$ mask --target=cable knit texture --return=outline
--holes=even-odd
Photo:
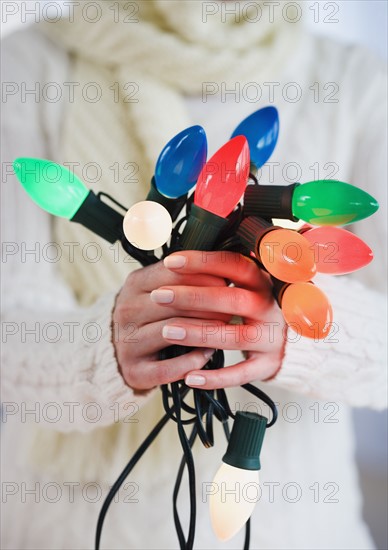
[[[375,251],[375,261],[355,277],[321,277],[317,282],[331,298],[338,332],[322,343],[304,339],[288,343],[283,365],[275,379],[265,385],[275,401],[279,402],[280,416],[276,428],[268,434],[263,451],[262,483],[275,483],[275,500],[270,501],[266,485],[252,524],[252,548],[327,549],[370,548],[374,547],[362,522],[349,414],[345,404],[383,408],[386,404],[385,360],[384,241],[386,233],[385,74],[377,60],[358,48],[341,46],[327,40],[304,36],[299,44],[287,35],[283,61],[277,64],[272,33],[258,25],[244,27],[250,49],[257,49],[257,72],[251,65],[246,74],[265,91],[262,59],[270,81],[279,82],[279,90],[296,79],[303,92],[300,101],[294,103],[277,93],[275,100],[281,119],[280,141],[273,157],[276,184],[284,181],[283,168],[291,161],[299,166],[302,182],[313,179],[311,166],[317,165],[321,176],[327,175],[326,163],[337,163],[336,178],[352,182],[377,197],[383,207],[375,217],[353,228]],[[109,328],[114,296],[128,272],[138,266],[76,225],[56,223],[28,199],[12,174],[2,184],[3,279],[4,291],[3,384],[5,457],[3,479],[20,489],[14,496],[8,495],[4,511],[3,548],[90,548],[93,544],[93,529],[102,500],[85,499],[85,483],[93,482],[105,492],[163,412],[158,389],[148,397],[134,396],[118,374]],[[223,80],[218,68],[226,41],[228,59],[233,69],[250,52],[243,52],[243,37],[230,39],[231,25],[213,35],[194,23],[178,26],[184,2],[165,2],[142,2],[147,24],[131,25],[131,47],[127,47],[120,30],[93,26],[95,37],[86,56],[82,28],[66,50],[62,30],[50,40],[35,28],[12,35],[3,44],[3,79],[33,89],[35,83],[60,83],[93,81],[101,85],[104,100],[96,104],[81,100],[76,87],[75,103],[38,101],[31,95],[22,103],[18,94],[8,96],[2,123],[2,159],[6,166],[17,156],[34,156],[81,164],[74,168],[82,178],[85,162],[99,162],[102,177],[90,185],[130,204],[145,197],[152,165],[162,145],[188,121],[205,126],[211,154],[222,145],[240,120],[269,102],[268,98],[252,103],[237,90],[236,97],[217,95],[202,100],[191,79]],[[170,503],[173,480],[181,453],[175,427],[171,422],[135,469],[127,487],[111,509],[102,545],[107,548],[165,549],[177,546]],[[202,483],[211,481],[224,451],[224,440],[217,424],[214,449],[195,448],[198,482],[198,513],[196,548],[235,548],[242,545],[237,538],[221,545],[212,535]],[[160,48],[160,70],[143,76],[152,80],[140,89],[148,94],[143,106],[115,102],[110,84],[128,82],[142,82],[139,72],[149,53]],[[309,87],[316,83],[338,83],[338,103],[315,102]],[[192,62],[178,91],[185,93],[183,100],[173,88],[174,64],[187,63],[189,53],[200,67]],[[242,389],[229,390],[232,409],[257,407]],[[59,483],[63,494],[56,504],[40,496],[47,483]],[[281,496],[287,483],[297,483],[303,493],[299,501],[291,503]],[[84,247],[91,241],[101,247],[103,261],[88,262]],[[338,484],[338,503],[325,503],[323,488],[327,482]],[[65,257],[59,262],[49,260],[47,245],[55,241]],[[38,486],[40,498],[21,500],[22,483],[29,488]],[[96,342],[91,328],[86,339],[80,329],[89,322],[102,328]],[[142,162],[134,182],[124,164]],[[77,482],[73,499],[67,496],[63,482]],[[155,12],[160,14],[160,36],[153,41]],[[319,501],[315,503],[310,487],[318,483],[321,491]],[[320,399],[329,402],[334,412],[329,421]],[[136,503],[128,502],[128,491],[137,483]],[[76,254],[72,264],[65,243],[74,243]],[[46,405],[56,403],[63,415],[55,422],[49,421],[58,409]],[[71,420],[65,403],[79,403]],[[57,323],[63,331],[55,344],[55,328],[47,323]],[[295,423],[288,415],[294,406],[301,415]],[[38,409],[37,418],[23,413],[25,407]],[[229,364],[239,361],[239,353],[227,353]],[[189,44],[202,35],[203,45],[193,49]],[[261,170],[261,183],[270,183],[268,172]],[[126,53],[129,62],[116,64],[116,59]],[[32,327],[41,341],[24,333]],[[66,327],[75,322],[73,340]],[[113,166],[117,161],[120,170],[116,181]],[[101,410],[101,420],[92,422],[95,413]],[[104,51],[112,57],[99,63]],[[157,518],[157,532],[148,525]],[[231,80],[245,77],[239,71]]]
[[[321,398],[330,395],[334,401],[341,400],[345,394],[350,405],[365,407],[372,404],[376,408],[382,409],[386,407],[387,397],[387,371],[383,368],[371,371],[370,366],[379,363],[385,344],[386,338],[381,326],[385,308],[379,293],[370,291],[365,293],[364,288],[359,282],[350,280],[343,281],[339,278],[330,280],[317,277],[316,282],[330,297],[334,312],[334,324],[330,335],[322,341],[299,338],[297,334],[289,332],[284,363],[288,367],[280,369],[275,379],[271,383],[276,386],[286,387],[292,390]],[[361,321],[359,312],[363,312]]]
[[[262,25],[259,30],[244,20],[237,24],[230,17],[227,26],[217,17],[204,17],[202,2],[190,1],[177,2],[155,0],[139,3],[138,23],[129,26],[124,21],[127,16],[124,3],[120,1],[118,22],[113,21],[110,3],[100,2],[103,17],[97,22],[90,25],[82,16],[82,5],[76,7],[73,21],[64,19],[54,23],[41,23],[40,30],[66,49],[72,56],[70,81],[79,83],[75,89],[74,101],[67,106],[61,140],[61,163],[78,162],[80,168],[75,170],[82,179],[82,167],[97,160],[102,175],[98,183],[99,189],[109,193],[124,204],[128,204],[128,186],[119,184],[111,171],[114,162],[121,174],[129,162],[135,169],[135,176],[130,179],[130,202],[134,203],[145,198],[157,157],[169,138],[190,125],[190,118],[182,93],[199,94],[205,81],[231,86],[237,81],[243,84],[250,82],[252,73],[257,73],[265,80],[274,69],[280,70],[299,39],[298,26],[287,24],[280,18]],[[130,263],[112,261],[112,246],[78,225],[68,223],[66,219],[54,218],[54,240],[64,247],[66,243],[81,243],[74,250],[74,257],[63,254],[58,264],[64,278],[75,293],[78,302],[84,306],[92,303],[103,293],[120,288],[129,270],[139,266],[134,262]],[[84,260],[84,249],[92,242],[97,243],[102,252],[97,265]],[[97,83],[102,94],[97,102],[85,101],[85,88],[90,83]],[[102,440],[100,447],[92,433],[97,456],[111,456]],[[57,434],[55,448],[69,447],[68,439]],[[41,438],[35,438],[33,455],[40,455]],[[119,98],[113,97],[112,92],[116,82],[120,88]],[[90,444],[84,436],[82,448],[86,454]],[[270,71],[266,61],[270,50],[272,62]],[[128,97],[127,91],[137,90],[134,97]],[[78,455],[82,454],[80,442],[77,442]],[[46,452],[46,463],[53,460]]]
[[[102,17],[91,25],[82,16],[82,5],[75,9],[74,21],[64,19],[54,23],[42,23],[41,29],[72,54],[72,81],[77,83],[73,102],[68,105],[62,137],[62,161],[79,162],[81,167],[98,159],[102,174],[98,185],[124,204],[128,203],[128,185],[119,185],[112,172],[112,159],[122,175],[129,161],[134,169],[133,177],[125,178],[131,188],[131,203],[143,199],[146,194],[156,161],[162,148],[170,138],[190,124],[190,119],[181,94],[200,94],[205,82],[232,87],[238,82],[243,85],[251,81],[253,72],[265,80],[275,71],[282,68],[298,41],[297,25],[286,24],[282,18],[263,24],[258,28],[242,18],[238,25],[230,16],[226,25],[219,17],[205,16],[202,2],[192,1],[153,0],[138,3],[137,23],[129,24],[124,21],[128,16],[125,2],[118,3],[119,13],[116,22],[112,19],[111,4],[100,1]],[[104,253],[99,263],[98,275],[91,265],[82,260],[81,247],[75,251],[76,261],[71,263],[62,257],[60,268],[82,304],[87,305],[105,291],[117,288],[127,271],[126,264],[112,262],[108,244],[101,239],[96,239]],[[74,226],[57,217],[54,223],[56,240],[88,243],[92,237],[86,229]],[[102,93],[97,102],[85,102],[85,86],[93,82],[98,84]],[[271,69],[266,63],[271,51]],[[266,12],[270,9],[261,4]]]

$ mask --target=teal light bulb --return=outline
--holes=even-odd
[[[344,225],[359,221],[373,214],[378,208],[378,203],[371,195],[360,189],[344,182],[333,180],[318,180],[296,186],[293,190],[292,201],[292,212],[294,216],[305,221],[315,225]]]
[[[48,160],[24,157],[14,160],[13,167],[16,175],[22,185],[30,197],[39,207],[53,215],[69,219],[73,218],[88,195],[89,191],[77,176],[64,167]]]

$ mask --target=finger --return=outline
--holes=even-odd
[[[166,320],[172,317],[198,317],[198,311],[188,309],[184,310],[177,307],[166,307],[151,300],[149,292],[136,297],[128,305],[120,306],[122,314],[121,319],[121,326],[129,325],[131,327],[133,324],[132,320],[136,318],[136,323],[139,328],[148,324],[163,320]],[[233,314],[208,312],[204,312],[200,315],[205,319],[218,319],[227,323],[230,321]]]
[[[193,370],[197,371],[203,368],[213,354],[215,350],[211,349],[203,349],[193,351],[181,356],[161,361],[145,361],[139,364],[137,368],[126,373],[123,368],[124,376],[128,385],[139,390],[147,389],[156,386],[173,382],[184,379],[188,372]]]
[[[266,311],[273,302],[273,298],[271,294],[266,292],[262,293],[257,292],[235,287],[209,287],[187,286],[176,286],[172,287],[164,287],[157,289],[150,294],[150,300],[165,307],[171,307],[175,309],[206,312],[214,312],[256,318]]]
[[[186,310],[174,308],[172,309],[154,304],[153,307],[145,310],[142,317],[138,316],[139,322],[139,326],[143,326],[161,321],[167,321],[172,318],[178,317],[187,318],[194,318],[198,317],[198,310]],[[208,320],[212,320],[216,319],[223,322],[228,323],[234,315],[232,314],[221,313],[217,312],[205,311],[201,313],[201,318]]]
[[[271,286],[269,276],[263,271],[250,259],[238,253],[221,251],[210,252],[192,251],[180,251],[169,256],[164,259],[164,264],[167,269],[184,274],[208,274],[229,279],[237,285],[248,289],[263,290],[267,289]]]
[[[119,362],[122,363],[126,362],[131,363],[134,358],[139,359],[153,355],[161,350],[166,348],[169,344],[163,336],[163,329],[166,324],[166,320],[162,320],[157,322],[149,323],[140,327],[135,323],[131,322],[121,326],[116,326],[114,333],[115,342],[120,342],[120,353]],[[180,324],[188,320],[183,317],[175,317],[167,320],[170,322]],[[199,325],[203,322],[207,322],[202,319],[190,319],[190,322],[195,322]],[[213,324],[219,322],[213,319],[211,321]],[[207,346],[203,345],[198,347],[204,348]]]
[[[152,310],[147,310],[147,317],[145,317],[145,321],[142,326],[146,324],[161,321],[167,321],[172,318],[176,317],[193,318],[198,317],[198,310],[187,310],[175,308],[168,308],[164,306],[154,304]],[[201,316],[203,319],[210,320],[216,319],[226,323],[230,322],[234,314],[223,313],[211,311],[201,311]]]
[[[261,322],[239,325],[231,324],[227,324],[220,321],[197,319],[174,318],[165,322],[162,331],[162,336],[166,342],[173,344],[179,343],[186,346],[199,347],[204,347],[227,350],[242,350],[247,351],[270,352],[273,348],[275,331],[281,328],[281,321]]]
[[[156,288],[166,285],[184,284],[189,285],[193,284],[207,286],[225,286],[225,282],[224,278],[205,273],[200,276],[198,274],[174,272],[166,268],[162,261],[135,271],[130,274],[130,278],[131,284],[135,286],[144,292],[150,292]]]
[[[203,370],[193,371],[188,374],[185,379],[185,383],[191,387],[199,387],[202,389],[215,389],[233,387],[237,387],[255,380],[267,380],[273,371],[273,361],[269,354],[264,354],[258,359],[257,357],[243,361],[232,366],[216,370]]]
[[[139,291],[139,287],[143,282],[142,275],[148,268],[144,268],[131,273],[116,305],[115,317],[119,319],[124,324],[130,323],[132,320],[136,320],[136,322],[139,327],[148,323],[174,316],[190,316],[190,312],[186,311],[178,311],[176,308],[168,313],[164,308],[152,304],[150,300],[150,292],[159,287],[156,285],[149,291]],[[169,278],[173,275],[174,280],[180,284],[195,285],[200,285],[212,287],[219,286],[226,287],[226,283],[224,279],[206,275],[195,275],[191,276],[183,275],[175,275],[171,273]],[[227,315],[223,320],[226,322],[230,319]],[[164,271],[168,274],[168,270]]]

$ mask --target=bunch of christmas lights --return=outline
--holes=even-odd
[[[271,276],[274,294],[289,327],[307,338],[322,339],[329,334],[332,321],[332,308],[326,296],[311,280],[317,272],[332,274],[350,273],[368,264],[372,259],[371,249],[357,237],[340,226],[356,222],[374,213],[379,208],[375,199],[362,190],[341,181],[323,180],[287,186],[258,184],[256,174],[274,152],[279,133],[278,113],[274,107],[265,107],[243,120],[233,133],[230,140],[207,161],[207,139],[202,127],[194,126],[182,131],[165,146],[158,159],[147,199],[127,209],[105,193],[94,194],[72,173],[65,168],[46,160],[19,157],[14,163],[15,173],[31,198],[42,208],[52,214],[81,224],[111,243],[120,241],[125,251],[145,267],[178,250],[222,250],[237,251],[251,258]],[[174,489],[173,500],[174,521],[181,549],[190,550],[194,546],[196,514],[194,461],[191,449],[197,436],[207,448],[213,445],[213,418],[221,421],[229,444],[222,465],[214,478],[214,483],[258,482],[261,449],[266,429],[276,423],[277,413],[275,404],[265,393],[251,384],[241,386],[268,405],[272,413],[271,421],[259,414],[238,412],[234,415],[229,406],[225,390],[192,389],[179,381],[161,387],[165,414],[133,456],[112,488],[104,503],[97,523],[96,546],[98,550],[104,519],[113,498],[133,468],[169,420],[176,422],[183,453]],[[210,498],[210,516],[215,533],[222,540],[229,540],[246,524],[245,549],[249,548],[249,521],[254,505],[243,500],[239,502],[221,498],[221,492],[215,491]],[[186,538],[179,518],[177,499],[185,467],[188,472],[190,495],[190,524]],[[160,360],[185,355],[191,348],[174,345],[160,351]],[[299,230],[289,229],[273,224],[273,219],[303,220],[307,223]],[[204,369],[224,368],[224,353],[218,349]],[[235,420],[230,434],[228,423],[230,418]],[[154,251],[161,247],[159,258]],[[188,194],[195,185],[195,193]]]

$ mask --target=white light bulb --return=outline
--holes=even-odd
[[[260,496],[259,481],[259,470],[249,470],[235,467],[225,463],[222,463],[214,478],[212,491],[209,498],[211,522],[214,531],[219,540],[226,541],[233,537],[245,524],[251,515],[256,503]]]
[[[153,250],[158,248],[167,242],[171,234],[172,228],[172,219],[167,209],[158,203],[151,201],[141,201],[132,206],[127,212],[124,218],[123,225],[123,230],[126,237],[129,242],[138,248],[144,250]]]

